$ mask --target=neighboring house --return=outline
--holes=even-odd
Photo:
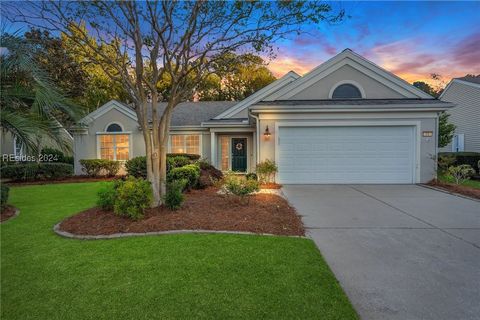
[[[427,182],[435,176],[435,156],[437,152],[438,113],[454,105],[437,100],[350,50],[347,49],[301,77],[292,71],[240,102],[186,102],[179,105],[173,113],[169,152],[198,153],[219,169],[246,172],[254,171],[256,163],[269,159],[276,161],[278,168],[277,181],[284,184],[359,183],[414,183]],[[82,174],[79,159],[100,158],[123,160],[145,154],[143,137],[139,129],[135,112],[130,107],[112,100],[82,120],[83,126],[75,132],[75,169],[77,174]]]
[[[451,152],[459,152],[463,151],[470,152],[480,152],[480,78],[460,78],[458,79],[453,79],[447,86],[440,96],[440,100],[453,103],[457,106],[448,112],[450,115],[449,122],[453,123],[456,127],[455,133],[451,143],[445,147],[440,151]]]
[[[9,159],[13,161],[25,161],[25,156],[29,155],[26,151],[24,146],[13,135],[8,132],[4,132],[0,132],[1,147],[2,159],[5,160]],[[38,149],[40,150],[47,147],[56,149],[60,149],[55,142],[51,140],[51,138],[38,136]],[[64,141],[66,141],[68,148],[73,149],[73,145],[74,141],[73,136],[65,129],[63,127],[61,131],[64,136]],[[65,151],[66,155],[71,154],[71,151]]]

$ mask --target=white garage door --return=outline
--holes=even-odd
[[[285,184],[317,184],[382,183],[414,183],[415,159],[415,148],[414,127],[406,126],[388,126],[382,127],[360,126],[358,127],[279,127],[278,151],[277,155],[279,182]]]

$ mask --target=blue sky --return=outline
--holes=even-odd
[[[410,82],[417,80],[428,80],[431,73],[441,74],[446,82],[453,77],[463,76],[467,73],[480,74],[480,2],[415,2],[411,1],[395,2],[369,2],[349,1],[347,2],[333,2],[332,7],[337,10],[345,9],[347,17],[340,23],[333,25],[324,24],[319,27],[306,26],[308,32],[278,43],[277,58],[270,63],[270,68],[278,77],[291,69],[303,74],[347,47],[351,49]]]

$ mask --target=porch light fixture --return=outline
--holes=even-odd
[[[263,134],[266,139],[269,139],[271,135],[271,133],[270,133],[268,125],[267,125],[265,130],[264,134]]]

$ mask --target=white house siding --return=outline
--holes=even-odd
[[[388,113],[350,113],[346,114],[338,113],[304,114],[260,114],[260,132],[264,131],[268,124],[271,135],[267,140],[262,134],[260,137],[259,160],[263,161],[267,159],[275,160],[276,132],[276,124],[297,122],[300,124],[306,122],[321,126],[322,124],[335,123],[353,123],[360,126],[364,123],[370,124],[385,122],[392,123],[392,127],[396,121],[397,124],[417,122],[421,125],[416,133],[416,137],[420,142],[420,154],[415,156],[419,161],[419,174],[417,182],[426,183],[435,177],[435,167],[434,156],[436,153],[436,141],[435,137],[437,116],[435,112],[420,112],[410,113],[390,112]],[[434,131],[434,138],[426,138],[421,136],[421,131]]]
[[[464,134],[464,143],[465,151],[474,152],[480,152],[480,85],[478,84],[474,85],[466,84],[454,80],[447,88],[445,92],[441,95],[441,100],[454,103],[457,105],[451,110],[447,112],[451,115],[449,121],[457,126],[455,133],[460,134]],[[450,143],[449,145],[441,149],[441,151],[452,152],[452,146]]]

